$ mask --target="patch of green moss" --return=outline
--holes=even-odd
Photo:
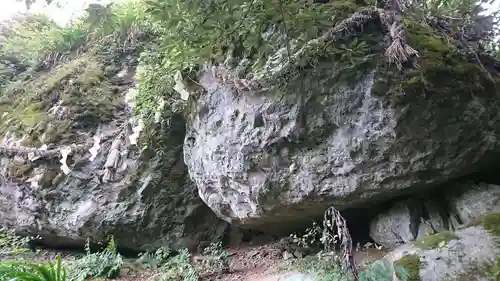
[[[394,267],[399,267],[405,269],[408,275],[408,277],[407,281],[420,281],[420,271],[421,265],[420,256],[417,254],[409,254],[411,255],[406,255],[401,258],[393,263]],[[397,274],[398,278],[402,279],[402,277]]]
[[[97,56],[91,55],[84,55],[83,57],[77,58],[61,64],[47,72],[34,74],[31,78],[20,84],[15,82],[16,87],[9,90],[0,101],[0,109],[5,113],[0,115],[0,135],[9,132],[17,133],[18,137],[25,135],[29,136],[25,144],[30,145],[39,145],[42,137],[44,142],[58,142],[72,136],[70,132],[75,123],[80,128],[102,122],[109,121],[121,107],[123,97],[114,93],[113,86],[106,79],[104,70],[105,66]],[[49,109],[59,103],[64,112],[63,118],[53,117],[48,113]],[[75,141],[68,138],[68,142]]]
[[[485,229],[496,236],[500,236],[500,213],[492,213],[485,215],[482,220],[482,224]]]
[[[419,57],[417,61],[419,65],[419,69],[405,73],[403,88],[404,92],[410,97],[417,95],[452,95],[457,97],[464,96],[468,96],[472,93],[496,93],[498,81],[492,80],[490,75],[479,65],[473,61],[469,61],[466,56],[462,53],[451,43],[429,27],[424,26],[412,20],[406,19],[408,43],[419,52]]]
[[[459,238],[455,235],[455,234],[449,231],[446,231],[438,233],[432,235],[426,236],[417,240],[413,242],[414,245],[422,249],[435,249],[439,247],[445,243],[451,240]]]

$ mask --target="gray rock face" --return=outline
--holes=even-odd
[[[406,243],[415,239],[415,234],[412,230],[412,224],[416,223],[413,221],[407,205],[402,203],[396,205],[387,212],[379,215],[370,223],[370,237],[376,242],[387,248],[392,248],[400,244]]]
[[[25,234],[40,235],[46,244],[53,246],[80,246],[89,238],[94,241],[106,241],[109,235],[113,235],[119,247],[135,250],[150,250],[165,246],[175,249],[183,248],[196,249],[197,245],[211,242],[222,237],[227,227],[227,223],[217,218],[199,197],[196,187],[189,178],[187,168],[182,160],[182,149],[185,131],[185,120],[180,116],[174,116],[171,128],[163,138],[168,147],[160,157],[148,158],[146,153],[140,153],[141,147],[130,143],[127,121],[128,115],[121,111],[116,117],[115,121],[88,127],[78,130],[79,142],[74,146],[62,146],[52,143],[46,150],[23,147],[3,147],[0,151],[0,190],[0,225]],[[62,148],[69,148],[71,152],[66,161],[69,171],[65,175],[60,162]],[[90,150],[98,132],[100,137],[100,147],[94,158]]]
[[[441,183],[472,171],[485,155],[500,148],[500,143],[494,136],[500,133],[499,101],[493,94],[457,95],[434,93],[400,93],[403,98],[396,104],[389,89],[397,85],[385,82],[384,74],[378,74],[375,70],[359,71],[354,81],[344,82],[338,78],[339,73],[352,70],[337,68],[332,64],[319,64],[314,71],[305,70],[285,87],[281,96],[275,87],[263,93],[242,92],[218,80],[208,72],[201,75],[200,82],[207,91],[197,101],[197,109],[190,120],[184,146],[185,160],[191,177],[198,187],[201,198],[222,218],[236,224],[268,231],[286,230],[284,225],[322,214],[328,205],[334,204],[338,209],[353,208],[393,197],[405,192]],[[304,99],[304,106],[300,107],[300,99]]]
[[[489,213],[496,212],[500,212],[500,186],[496,185],[483,183],[479,184],[468,183],[464,183],[459,194],[451,197],[450,201],[452,206],[459,216],[463,224],[469,224]]]
[[[456,214],[447,208],[448,205],[439,200],[425,200],[411,199],[397,203],[387,211],[379,214],[370,222],[370,237],[376,242],[387,248],[393,248],[397,246],[427,235],[447,230],[453,230],[459,226],[458,222],[455,218]]]
[[[487,266],[493,264],[500,253],[498,245],[498,238],[489,233],[481,227],[473,227],[460,230],[455,233],[457,238],[449,241],[439,248],[426,250],[418,248],[411,244],[407,244],[399,247],[390,252],[384,259],[391,264],[396,261],[407,255],[419,255],[421,264],[420,271],[420,281],[462,280],[475,281],[485,281],[490,280],[486,271]],[[394,280],[398,280],[395,276]]]

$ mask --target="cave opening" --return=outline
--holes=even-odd
[[[37,250],[49,250],[63,255],[70,253],[75,256],[82,256],[86,254],[86,245],[82,243],[83,244],[67,243],[57,243],[57,245],[49,242],[55,240],[35,239],[31,239],[26,241],[25,247],[32,252],[37,252]],[[139,257],[142,252],[117,244],[116,247],[116,251],[121,255],[126,258],[135,258]],[[88,246],[89,246],[90,253],[95,253],[102,252],[106,247],[108,243],[100,242],[90,242]]]
[[[500,185],[500,173],[498,173],[498,169],[500,166],[499,158],[500,160],[500,151],[495,153],[489,153],[477,166],[474,171],[462,177],[455,180],[455,182],[461,181],[459,182],[471,181],[475,183],[484,183],[491,184]]]

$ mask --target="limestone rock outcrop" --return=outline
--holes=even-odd
[[[497,237],[483,228],[478,226],[463,229],[456,231],[453,239],[443,241],[436,248],[420,248],[412,244],[403,245],[390,252],[384,259],[391,264],[402,266],[413,276],[411,280],[432,281],[440,281],[444,280],[457,281],[465,280],[484,281],[492,280],[490,269],[494,267],[498,260],[500,254],[500,250]],[[394,280],[400,280],[395,273]]]
[[[451,207],[457,214],[463,224],[468,224],[473,223],[488,213],[496,213],[500,212],[500,185],[482,183],[476,184],[467,182],[456,188],[456,192],[450,196]]]
[[[87,238],[95,242],[105,242],[111,234],[120,248],[139,251],[153,250],[163,246],[173,249],[188,248],[194,251],[201,244],[207,244],[223,237],[228,224],[215,216],[199,197],[196,187],[187,174],[187,168],[182,159],[182,149],[185,131],[185,122],[181,114],[172,118],[171,129],[163,134],[163,141],[169,145],[158,155],[148,154],[132,135],[131,113],[125,101],[126,94],[135,90],[133,63],[115,75],[84,88],[79,81],[93,74],[84,71],[71,74],[71,79],[54,80],[59,90],[64,93],[67,100],[47,104],[50,109],[39,113],[43,118],[31,131],[19,142],[10,131],[2,136],[4,140],[0,152],[0,226],[25,234],[42,237],[44,244],[55,247],[83,246]],[[23,132],[24,127],[14,127],[15,116],[9,112],[0,118],[3,128],[14,129]],[[61,67],[66,69],[75,66],[75,61]],[[104,87],[110,87],[111,91],[102,96]],[[93,96],[90,89],[101,87]],[[49,98],[55,90],[49,90],[45,93]],[[59,69],[54,69],[48,75],[56,75]],[[97,102],[85,99],[102,99]],[[73,103],[82,103],[81,107]]]
[[[286,84],[270,83],[262,90],[242,89],[221,80],[209,70],[200,74],[199,81],[206,91],[196,102],[196,109],[192,112],[184,147],[185,160],[191,177],[198,187],[201,198],[221,217],[237,225],[269,231],[285,231],[288,225],[322,214],[329,204],[341,210],[372,204],[404,194],[427,189],[475,171],[489,154],[500,150],[500,140],[496,137],[500,132],[499,100],[497,89],[481,69],[466,60],[428,62],[435,50],[425,44],[426,38],[420,38],[421,69],[408,71],[402,77],[382,64],[370,63],[349,67],[338,61],[321,61],[312,69],[304,68],[292,81],[280,76]],[[475,77],[465,85],[464,76]]]
[[[432,193],[421,199],[415,198],[404,200],[397,203],[387,210],[377,215],[370,223],[370,237],[376,242],[387,248],[393,248],[399,245],[410,242],[422,237],[444,231],[453,231],[465,225],[475,224],[487,214],[500,212],[500,186],[492,184],[480,183],[467,182],[451,184],[448,189]]]

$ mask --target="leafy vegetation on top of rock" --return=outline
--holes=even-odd
[[[180,83],[195,95],[202,92],[196,81],[196,73],[210,62],[209,66],[223,65],[235,73],[220,74],[230,83],[258,86],[262,77],[273,85],[285,83],[298,73],[295,68],[314,67],[322,58],[329,57],[346,64],[347,68],[360,67],[371,55],[373,59],[382,51],[379,47],[381,39],[372,28],[366,28],[364,36],[354,40],[346,40],[334,34],[352,30],[352,25],[364,25],[368,19],[382,17],[381,10],[374,9],[375,1],[360,1],[346,0],[312,4],[307,0],[292,1],[234,0],[180,2],[176,0],[132,0],[124,3],[105,5],[92,4],[85,15],[68,26],[59,26],[47,17],[36,15],[28,15],[10,22],[2,32],[5,38],[0,53],[3,62],[0,66],[0,107],[3,112],[13,112],[1,117],[0,123],[6,123],[0,133],[15,131],[25,134],[33,130],[39,135],[47,121],[47,111],[59,98],[54,92],[63,88],[76,88],[74,84],[63,86],[76,78],[49,74],[57,87],[41,87],[47,91],[34,91],[40,83],[30,83],[36,76],[45,81],[38,73],[67,63],[85,53],[96,66],[99,73],[88,88],[82,84],[83,95],[63,89],[64,99],[59,99],[76,115],[88,107],[91,116],[111,113],[116,105],[112,100],[103,100],[99,97],[113,97],[113,89],[107,85],[110,69],[117,66],[105,64],[116,59],[116,53],[126,53],[137,46],[140,41],[147,41],[147,49],[142,53],[139,80],[140,87],[135,109],[147,123],[147,137],[168,128],[171,115],[191,105],[179,99],[174,87]],[[443,38],[437,33],[421,38],[412,39],[415,25],[434,26],[425,17],[456,18],[466,10],[472,10],[477,5],[469,1],[450,1],[443,4],[439,0],[424,4],[404,3],[400,8],[413,19],[400,26],[407,25],[410,45],[423,55],[424,61],[428,54],[427,44],[446,46],[447,53],[455,47],[451,44],[457,35],[469,36],[474,20],[488,21],[485,17],[479,16],[480,9],[460,21],[448,22],[447,30],[463,25],[462,33],[447,35]],[[412,53],[399,42],[387,50],[390,61],[405,60],[404,52]],[[496,45],[489,44],[494,35],[490,24],[485,24],[475,35],[484,40],[492,50],[498,50]],[[146,139],[148,146],[161,146],[161,138]],[[65,122],[54,127],[66,128]],[[55,132],[55,139],[60,137],[61,132]],[[405,36],[403,31],[398,31],[399,37]],[[157,119],[159,108],[164,110]],[[427,85],[427,79],[418,84]],[[95,104],[105,105],[98,109]],[[332,33],[325,37],[327,31]]]
[[[442,247],[446,245],[448,241],[455,239],[458,239],[458,235],[457,237],[453,232],[449,231],[444,231],[442,232],[430,235],[420,238],[413,242],[414,245],[422,249],[434,249]]]
[[[138,1],[130,1],[125,3],[113,6],[113,12],[107,7],[102,7],[102,11],[91,11],[67,26],[60,26],[45,16],[30,14],[20,16],[11,20],[2,30],[3,39],[0,49],[0,132],[1,137],[8,133],[18,138],[25,137],[22,145],[39,146],[43,143],[78,143],[72,130],[86,127],[94,122],[111,120],[118,111],[123,110],[123,97],[116,95],[122,85],[113,81],[118,72],[122,70],[124,57],[128,60],[134,60],[126,57],[139,52],[144,28],[140,27],[138,17],[143,15]]]

